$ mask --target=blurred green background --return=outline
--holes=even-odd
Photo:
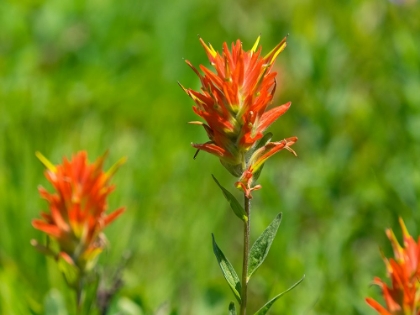
[[[224,186],[233,188],[234,180],[213,156],[202,152],[194,162],[190,142],[206,142],[204,130],[186,123],[197,118],[191,110],[193,103],[177,85],[177,80],[187,87],[199,88],[199,80],[184,62],[184,57],[196,65],[208,63],[197,34],[220,51],[223,42],[241,39],[245,49],[249,50],[260,33],[263,52],[269,52],[286,34],[290,34],[287,48],[279,57],[275,66],[279,72],[276,104],[292,101],[291,109],[270,128],[276,140],[298,135],[297,158],[283,151],[269,160],[260,179],[263,189],[254,194],[252,238],[256,238],[279,211],[283,212],[283,221],[266,261],[255,275],[250,284],[250,311],[256,310],[271,297],[287,288],[305,274],[304,282],[276,303],[269,314],[375,314],[364,302],[366,295],[380,299],[379,289],[369,285],[374,276],[386,276],[379,248],[389,256],[392,252],[383,230],[391,226],[400,237],[397,219],[401,215],[414,236],[419,235],[420,143],[420,9],[417,1],[356,0],[352,1],[196,0],[161,1],[61,0],[2,0],[0,4],[0,314],[44,314],[51,303],[56,303],[61,292],[64,302],[71,306],[73,297],[67,290],[54,262],[34,250],[28,242],[33,238],[43,240],[43,235],[31,227],[31,222],[47,204],[38,197],[38,184],[50,187],[43,175],[44,167],[33,154],[38,150],[56,164],[80,150],[88,150],[91,162],[107,150],[111,151],[106,166],[110,166],[123,155],[129,159],[113,178],[118,189],[109,198],[110,210],[124,204],[128,211],[105,231],[111,245],[101,257],[101,264],[110,267],[116,265],[127,250],[133,254],[124,272],[125,285],[114,300],[113,314],[151,314],[163,305],[181,315],[227,314],[227,306],[233,297],[220,272],[211,248],[211,232],[238,271],[241,263],[242,227],[211,178],[213,173]]]

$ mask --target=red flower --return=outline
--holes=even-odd
[[[378,285],[382,290],[386,305],[385,307],[380,304],[371,298],[367,298],[365,301],[381,315],[420,315],[420,236],[417,242],[410,236],[401,218],[400,223],[403,233],[404,248],[400,246],[392,230],[388,229],[386,233],[391,242],[394,252],[394,258],[384,259],[387,269],[388,276],[391,280],[391,286],[389,286],[377,276],[374,280],[374,284]]]
[[[276,72],[272,71],[273,63],[286,46],[286,37],[270,53],[262,57],[258,38],[252,49],[248,51],[244,51],[239,40],[232,46],[230,51],[227,44],[223,43],[223,54],[218,54],[211,45],[207,46],[201,38],[200,41],[206,52],[210,61],[216,72],[212,72],[204,66],[200,65],[203,76],[188,60],[187,63],[199,77],[201,81],[201,91],[196,91],[182,87],[185,92],[194,100],[196,104],[193,109],[196,114],[204,119],[207,123],[197,122],[191,122],[195,124],[202,125],[206,131],[210,141],[203,144],[192,144],[196,149],[206,151],[219,157],[223,165],[234,175],[239,177],[249,168],[248,161],[258,141],[263,138],[265,130],[278,118],[288,110],[291,104],[290,102],[272,109],[266,110],[272,101],[276,86]],[[287,145],[292,145],[298,138],[294,138]],[[285,147],[277,146],[279,150]],[[276,142],[269,145],[274,147]]]
[[[39,153],[36,154],[47,167],[45,175],[54,188],[54,192],[50,193],[44,187],[39,187],[40,196],[49,202],[49,212],[41,213],[42,219],[36,219],[32,221],[33,227],[45,233],[57,241],[60,253],[56,254],[48,248],[44,247],[33,241],[34,245],[46,253],[53,254],[57,257],[63,257],[66,261],[75,265],[81,270],[85,270],[89,263],[93,262],[104,246],[106,240],[101,231],[124,211],[122,207],[110,214],[105,213],[107,207],[106,198],[115,189],[109,182],[116,169],[124,162],[124,158],[117,162],[107,173],[102,170],[105,155],[99,158],[93,163],[89,165],[86,152],[81,152],[76,154],[70,161],[64,158],[62,165],[55,166]]]

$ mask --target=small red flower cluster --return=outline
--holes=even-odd
[[[381,315],[420,315],[420,236],[416,242],[408,232],[401,218],[400,223],[402,229],[404,248],[400,245],[393,232],[389,228],[386,232],[389,239],[392,245],[394,253],[394,258],[384,259],[386,265],[388,277],[391,279],[391,285],[389,286],[377,276],[374,280],[374,284],[378,285],[381,289],[386,305],[385,307],[380,304],[372,298],[367,298],[365,301]]]
[[[39,188],[40,196],[49,203],[49,212],[41,213],[43,219],[36,219],[32,221],[33,227],[45,233],[58,242],[59,253],[54,253],[50,248],[46,248],[34,241],[31,242],[43,252],[62,258],[68,263],[83,271],[93,264],[97,256],[104,248],[105,238],[101,231],[124,211],[122,207],[110,214],[105,214],[107,206],[106,199],[115,187],[108,183],[118,167],[125,160],[119,160],[107,173],[102,170],[105,155],[99,158],[92,164],[88,163],[86,152],[78,152],[70,161],[64,158],[62,165],[55,166],[39,153],[37,154],[40,159],[47,167],[45,175],[54,188],[54,192],[50,193],[43,187]]]
[[[196,114],[204,119],[206,123],[194,121],[190,123],[203,126],[210,140],[203,144],[192,144],[196,149],[206,151],[219,157],[222,164],[234,175],[240,177],[236,187],[243,189],[248,196],[251,191],[258,187],[251,187],[253,179],[263,164],[270,156],[283,149],[287,149],[294,153],[290,146],[296,142],[297,138],[293,137],[277,142],[271,142],[263,138],[265,130],[276,120],[288,110],[291,104],[290,102],[274,108],[267,110],[272,101],[276,88],[276,72],[271,70],[277,57],[286,47],[286,37],[269,53],[262,58],[258,38],[252,49],[248,51],[242,50],[242,44],[239,40],[232,46],[230,51],[227,44],[223,43],[223,51],[221,55],[210,45],[206,45],[201,38],[200,41],[205,50],[212,65],[215,69],[215,73],[200,64],[203,75],[188,61],[187,63],[199,77],[201,82],[201,91],[196,91],[182,87],[185,92],[193,99],[196,105],[192,108]],[[257,142],[265,140],[261,145]]]

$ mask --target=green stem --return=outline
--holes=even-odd
[[[83,300],[83,277],[80,277],[80,279],[78,281],[76,289],[76,300],[77,314],[82,314]]]
[[[244,224],[244,239],[243,258],[242,281],[241,303],[240,308],[240,315],[246,315],[247,297],[248,286],[247,279],[248,268],[249,250],[250,224],[250,199],[244,193],[244,199],[245,211],[247,215],[248,219]]]

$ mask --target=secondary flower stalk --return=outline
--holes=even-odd
[[[55,241],[53,245],[49,244],[45,246],[34,240],[30,242],[43,253],[52,256],[57,260],[69,286],[77,291],[78,308],[80,307],[84,275],[94,267],[98,256],[102,252],[107,242],[102,230],[123,213],[124,208],[120,208],[109,214],[106,213],[107,207],[107,196],[116,188],[110,184],[110,180],[117,169],[126,159],[119,160],[107,173],[102,170],[106,155],[101,156],[92,165],[88,162],[87,153],[83,151],[73,156],[71,160],[63,159],[62,165],[54,165],[37,151],[37,156],[47,168],[44,174],[53,187],[53,193],[43,187],[39,187],[40,196],[47,201],[49,210],[41,213],[42,219],[34,219],[32,223],[33,227],[47,234],[51,239]]]
[[[394,258],[388,259],[384,257],[388,277],[392,280],[390,285],[376,276],[373,283],[380,287],[385,301],[385,307],[372,298],[367,298],[366,302],[381,315],[420,315],[420,236],[416,241],[409,233],[402,219],[399,219],[403,235],[403,246],[400,245],[392,230],[388,229],[386,233],[392,245],[394,253]]]

